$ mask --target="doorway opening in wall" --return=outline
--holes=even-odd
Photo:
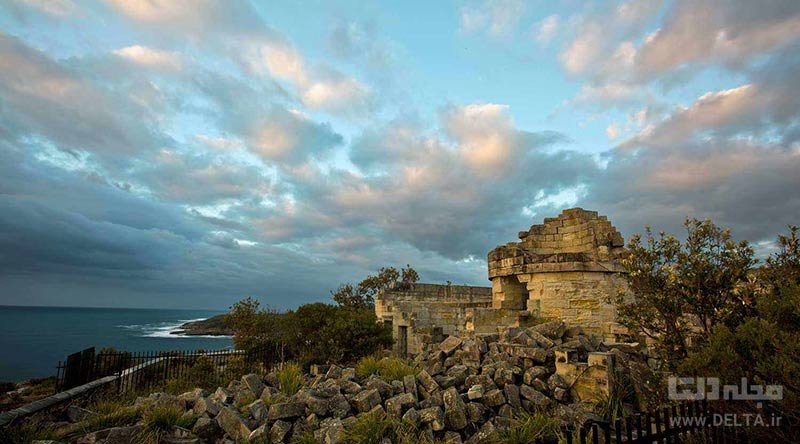
[[[408,342],[407,344],[408,337],[407,326],[399,326],[398,328],[397,347],[397,351],[399,356],[405,358],[408,354]]]
[[[432,331],[432,334],[431,341],[433,344],[437,344],[442,342],[445,338],[444,337],[443,328],[441,327],[434,327]]]

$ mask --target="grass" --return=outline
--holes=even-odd
[[[186,414],[176,406],[172,405],[162,405],[146,410],[142,416],[142,420],[144,428],[137,438],[138,444],[158,444],[162,436],[168,434],[174,426],[185,428],[190,428],[197,419],[197,415]]]
[[[247,393],[243,396],[239,397],[238,396],[235,402],[235,408],[241,413],[246,416],[249,415],[248,405],[256,401],[255,396],[251,393]]]
[[[59,438],[69,440],[79,437],[88,433],[113,427],[127,426],[136,423],[140,416],[138,409],[132,406],[125,406],[106,412],[108,413],[90,416],[84,420],[58,431]]]
[[[442,440],[432,440],[421,433],[419,429],[408,423],[398,419],[391,418],[387,414],[378,412],[359,415],[356,422],[346,431],[342,442],[345,444],[379,444],[386,438],[397,444],[443,444]]]
[[[602,393],[598,395],[596,400],[593,405],[593,412],[603,418],[604,420],[613,422],[613,421],[624,416],[626,412],[622,399],[620,397]]]
[[[314,437],[313,433],[309,432],[307,432],[295,439],[293,437],[293,444],[317,444],[317,442],[315,438]]]
[[[367,356],[358,361],[356,365],[356,374],[362,378],[366,378],[372,375],[376,375],[387,382],[398,380],[402,381],[403,377],[410,375],[417,375],[420,369],[410,361],[398,358],[380,358],[373,356]]]
[[[562,438],[561,423],[557,416],[543,412],[536,412],[532,414],[526,412],[522,412],[515,417],[512,421],[509,429],[500,433],[500,442],[510,444],[525,444],[545,439]]]
[[[50,396],[55,392],[56,377],[47,377],[49,378],[33,379],[27,381],[18,387],[16,383],[6,382],[0,382],[0,411],[4,411],[13,409],[34,401]],[[7,392],[14,392],[19,388],[23,388],[23,392],[10,394]]]
[[[384,438],[390,438],[394,442],[394,426],[393,421],[384,414],[377,412],[359,415],[356,422],[352,426],[345,434],[344,444],[380,444]]]
[[[283,394],[290,397],[298,392],[305,385],[302,368],[298,364],[292,363],[285,363],[275,372],[279,382],[279,388]]]
[[[56,440],[60,438],[54,429],[44,428],[38,423],[26,423],[19,426],[8,428],[0,428],[0,444],[27,444],[35,440]]]

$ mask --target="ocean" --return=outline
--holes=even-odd
[[[22,307],[0,306],[0,381],[14,381],[54,375],[57,363],[71,353],[93,346],[99,351],[102,347],[113,347],[119,350],[134,351],[158,351],[203,349],[208,350],[232,348],[231,337],[194,337],[171,335],[180,325],[188,321],[204,319],[222,313],[221,311],[191,310],[37,307]]]

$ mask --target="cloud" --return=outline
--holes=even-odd
[[[606,130],[606,134],[609,140],[614,140],[619,136],[620,130],[617,124],[613,123],[607,127]]]
[[[636,105],[641,104],[646,95],[644,89],[640,86],[635,84],[617,83],[605,83],[600,85],[588,84],[584,84],[572,100],[573,104],[592,107],[608,107],[622,105]]]
[[[625,41],[641,32],[658,12],[662,2],[658,0],[649,0],[645,1],[631,1],[619,3],[615,8],[587,12],[582,16],[572,19],[572,27],[575,31],[571,40],[562,51],[559,57],[562,65],[568,74],[575,76],[613,74],[619,72],[618,64],[624,63],[631,58],[631,45]],[[608,53],[614,54],[609,60]]]
[[[333,148],[342,143],[342,137],[333,131],[330,125],[316,123],[300,113],[288,111],[279,108],[275,108],[267,114],[259,117],[251,123],[247,131],[246,143],[249,150],[263,159],[273,162],[291,165],[296,165],[306,161],[311,157],[322,158]]]
[[[77,6],[70,0],[14,0],[20,3],[33,7],[46,13],[54,16],[61,17],[72,15],[76,12]]]
[[[658,75],[692,64],[722,63],[740,65],[750,58],[766,51],[770,51],[796,41],[800,36],[800,4],[791,0],[781,0],[766,2],[733,1],[721,2],[703,0],[699,1],[679,1],[670,11],[661,28],[645,40],[636,57],[637,70],[646,76]]]
[[[170,142],[157,129],[157,123],[147,110],[129,96],[102,87],[94,83],[81,72],[67,67],[54,61],[45,54],[33,49],[11,36],[0,34],[0,95],[8,106],[0,108],[0,115],[8,127],[15,132],[43,138],[56,145],[59,149],[76,152],[83,151],[109,159],[115,154],[135,154]]]
[[[222,159],[199,155],[187,155],[163,149],[156,157],[151,166],[135,175],[163,200],[192,204],[210,205],[222,200],[261,198],[269,194],[270,182],[257,167],[239,164]]]
[[[483,30],[492,37],[501,37],[506,36],[514,32],[517,28],[521,19],[525,14],[527,9],[525,2],[518,0],[485,0],[475,5],[462,8],[460,14],[460,22],[461,30],[468,33],[473,33]]]
[[[343,111],[347,113],[359,113],[367,110],[370,105],[371,95],[369,89],[359,81],[325,65],[310,67],[307,61],[290,42],[280,39],[251,42],[245,62],[250,70],[259,73],[267,72],[278,79],[287,81],[295,88],[302,103],[310,108],[328,111]]]
[[[133,45],[112,51],[116,55],[132,62],[161,69],[174,70],[180,70],[182,64],[179,55],[174,52],[159,50],[139,45]]]
[[[551,41],[559,29],[559,16],[554,14],[547,17],[534,25],[535,34],[535,38],[540,44],[545,45]]]

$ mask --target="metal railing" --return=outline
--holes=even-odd
[[[209,351],[202,350],[186,351],[148,351],[144,352],[104,351],[96,353],[94,347],[69,355],[65,361],[58,361],[56,378],[56,393],[108,376],[114,375],[118,376],[117,384],[120,391],[150,387],[171,380],[180,380],[187,377],[198,377],[223,379],[227,376],[247,369],[254,370],[267,370],[275,361],[277,355],[275,347],[260,347],[247,350],[233,350],[229,349]]]

